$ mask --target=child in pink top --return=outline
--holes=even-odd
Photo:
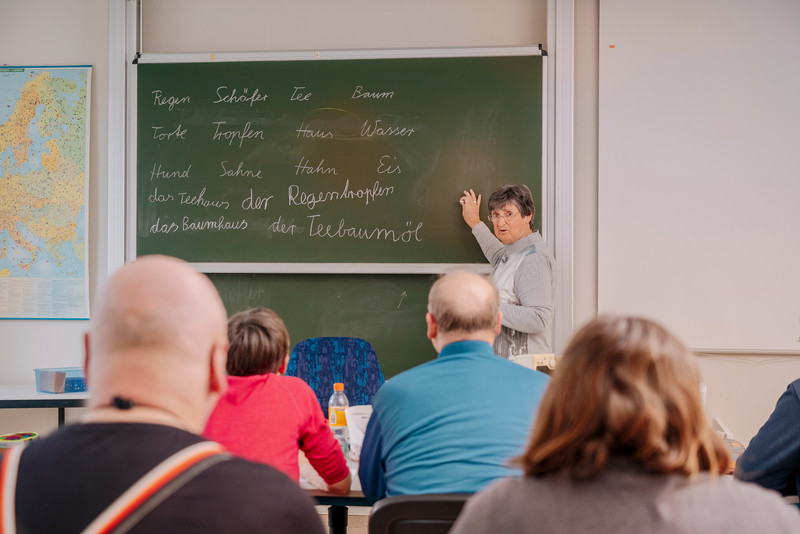
[[[349,493],[351,483],[351,475],[342,451],[328,426],[314,392],[301,378],[282,376],[289,361],[289,335],[281,318],[271,310],[264,308],[254,308],[236,314],[228,321],[228,334],[230,345],[227,362],[228,388],[220,398],[205,427],[204,436],[223,445],[234,454],[250,460],[268,464],[282,471],[295,480],[299,480],[298,450],[303,450],[310,463],[328,486],[328,492]]]

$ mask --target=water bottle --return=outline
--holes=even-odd
[[[347,455],[349,442],[345,411],[349,406],[349,402],[344,392],[344,383],[334,383],[334,392],[329,401],[328,406],[328,415],[329,425],[333,433],[340,445],[345,456]]]

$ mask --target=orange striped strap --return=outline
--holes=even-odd
[[[208,440],[190,446],[172,455],[156,466],[122,494],[83,530],[83,534],[105,534],[126,532],[147,514],[183,485],[209,467],[231,457],[220,444]],[[16,534],[15,495],[18,464],[24,447],[12,447],[4,456],[0,465],[0,534]]]
[[[0,464],[0,534],[16,534],[15,507],[15,497],[17,474],[19,462],[24,446],[16,446],[8,449],[4,455]]]
[[[82,534],[105,534],[113,532],[125,532],[176,490],[202,471],[214,464],[230,458],[230,454],[218,443],[206,441],[188,447],[174,454],[152,469],[121,495],[104,511],[83,530]]]

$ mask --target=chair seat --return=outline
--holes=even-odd
[[[472,494],[466,493],[452,493],[447,494],[407,495],[387,497],[376,502],[371,511],[368,524],[368,534],[447,534],[457,518],[466,502]]]

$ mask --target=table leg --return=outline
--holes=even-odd
[[[346,506],[332,505],[328,507],[328,518],[329,534],[346,534],[348,522],[348,507]]]
[[[59,428],[64,426],[65,422],[65,408],[63,407],[59,407],[57,408],[58,412],[58,426]]]

